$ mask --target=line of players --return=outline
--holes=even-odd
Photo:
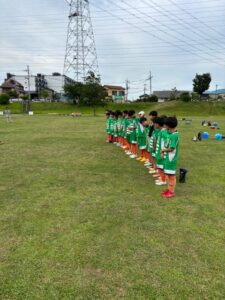
[[[178,121],[176,117],[159,116],[155,110],[149,113],[150,123],[147,119],[143,110],[137,116],[134,110],[127,111],[126,110],[122,112],[118,110],[114,112],[110,111],[106,112],[107,123],[106,128],[107,134],[107,138],[106,142],[110,143],[122,148],[131,159],[135,159],[143,163],[155,180],[155,184],[159,186],[167,186],[167,188],[161,193],[164,198],[171,198],[175,196],[176,177],[176,173],[179,150],[179,134],[177,130]]]

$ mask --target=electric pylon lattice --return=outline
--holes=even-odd
[[[99,75],[99,71],[96,48],[94,35],[91,18],[89,4],[89,0],[66,0],[70,7],[69,18],[68,30],[67,35],[67,41],[65,58],[64,65],[64,74],[78,82],[84,82],[88,72],[90,71],[94,72],[97,77]]]

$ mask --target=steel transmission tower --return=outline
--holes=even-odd
[[[97,77],[99,74],[99,70],[94,36],[88,0],[66,0],[70,7],[69,18],[68,30],[67,35],[67,41],[65,58],[64,65],[64,74],[72,78],[78,82],[84,82],[86,76],[89,71],[93,71]]]

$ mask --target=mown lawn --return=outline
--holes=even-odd
[[[186,117],[191,116],[199,117],[204,116],[225,116],[225,102],[209,102],[205,101],[199,102],[188,102],[188,103],[180,101],[170,101],[163,103],[128,103],[124,104],[116,103],[106,103],[105,107],[100,106],[96,108],[97,115],[103,115],[106,109],[113,110],[132,110],[130,109],[136,110],[136,113],[143,110],[147,113],[146,114],[153,110],[156,110],[164,114],[175,114]],[[35,114],[42,114],[44,115],[49,114],[68,115],[75,112],[79,112],[85,115],[93,115],[93,107],[75,105],[67,103],[31,103],[31,109]],[[23,108],[21,103],[14,103],[9,105],[0,105],[0,111],[4,111],[8,106],[13,114],[23,114]]]
[[[105,299],[225,299],[225,172],[225,141],[219,142],[212,139],[198,143],[193,143],[190,138],[202,128],[200,124],[204,117],[194,118],[191,125],[180,124],[181,141],[180,166],[187,167],[189,171],[186,184],[177,184],[177,198],[169,200],[163,199],[160,194],[161,188],[155,186],[151,177],[140,163],[130,160],[117,147],[105,144],[104,121],[102,117],[84,117],[80,119],[52,116],[16,116],[10,124],[0,117],[0,139],[6,142],[0,149],[0,299]],[[225,136],[225,118],[215,118],[220,123],[221,131]]]

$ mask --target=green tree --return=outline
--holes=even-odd
[[[93,72],[89,72],[86,78],[85,79],[85,83],[80,83],[80,82],[72,84],[65,85],[64,89],[65,93],[65,95],[75,103],[91,106],[93,109],[93,113],[95,117],[96,114],[96,107],[100,105],[104,105],[105,101],[103,100],[105,96],[105,92],[103,87],[100,83],[100,77],[95,75]]]
[[[203,74],[196,74],[196,76],[193,80],[193,91],[200,95],[201,98],[202,96],[202,95],[207,89],[208,91],[212,78],[210,73],[205,73]]]
[[[86,78],[85,79],[85,84],[83,85],[82,92],[82,99],[83,103],[88,105],[92,107],[93,109],[93,115],[96,116],[96,107],[100,105],[104,105],[105,103],[103,99],[104,99],[105,95],[105,91],[103,87],[100,83],[100,78],[98,75],[97,78],[93,72],[89,72]]]
[[[11,97],[9,98],[18,98],[19,95],[18,95],[17,91],[13,89],[14,90],[12,90],[6,93]]]
[[[190,92],[183,92],[182,94],[181,92],[180,99],[181,101],[186,102],[190,102],[191,101],[191,97],[189,93]]]
[[[45,99],[46,100],[49,96],[49,91],[45,89],[44,89],[40,91],[39,94],[40,97]]]
[[[83,83],[79,82],[77,82],[73,84],[68,84],[64,86],[64,88],[65,94],[67,98],[72,100],[74,104],[79,104],[81,101],[83,94]]]
[[[10,96],[7,94],[1,94],[0,97],[0,105],[8,105],[10,100]]]
[[[148,98],[148,102],[158,102],[158,97],[156,95],[152,95]]]

